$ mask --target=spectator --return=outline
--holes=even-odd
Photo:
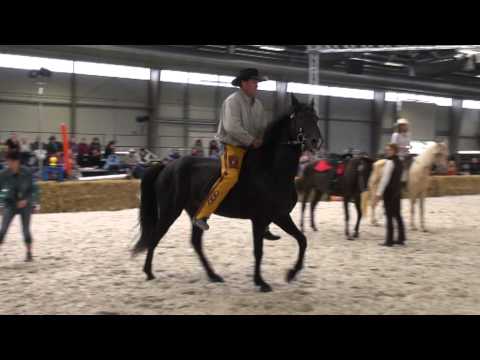
[[[131,167],[133,167],[138,164],[140,163],[140,159],[139,155],[136,151],[135,149],[131,148],[130,150],[129,148],[128,154],[125,160],[125,163]]]
[[[79,146],[76,141],[76,139],[73,135],[70,139],[69,144],[71,154],[73,154],[75,158],[76,157],[78,153],[78,146]]]
[[[457,169],[456,164],[454,160],[450,160],[448,163],[448,169],[447,174],[450,175],[457,175]]]
[[[140,163],[147,163],[148,161],[147,157],[148,155],[147,151],[143,148],[141,148],[139,154],[140,159]]]
[[[94,166],[101,166],[101,145],[99,140],[96,136],[92,141],[89,148],[90,152],[89,151],[90,159],[90,164]]]
[[[36,150],[40,150],[44,149],[44,145],[42,141],[40,136],[36,136],[35,141],[36,142],[31,143],[30,147],[30,151],[33,152]]]
[[[49,141],[46,146],[47,155],[47,159],[48,157],[56,155],[61,149],[60,150],[57,140],[56,142],[56,137],[53,135],[49,137]]]
[[[5,158],[7,151],[8,147],[7,147],[6,143],[4,144],[0,139],[0,171],[2,168],[2,163],[5,159]]]
[[[6,144],[8,148],[7,150],[10,151],[20,151],[20,144],[17,138],[17,134],[16,133],[12,133],[10,138],[6,141]]]
[[[86,142],[86,138],[82,138],[79,144],[78,145],[78,156],[81,156],[88,155],[88,154],[90,150],[88,145]]]
[[[209,157],[216,158],[220,157],[219,156],[220,150],[218,144],[216,140],[211,140],[209,146]]]
[[[57,148],[57,152],[63,152],[63,142],[59,141],[56,141]]]
[[[173,149],[172,148],[166,158],[163,159],[163,162],[166,164],[168,164],[173,161],[180,158],[181,157],[178,151],[179,150]]]
[[[204,157],[204,152],[202,140],[201,139],[197,139],[192,150],[191,155],[194,156]]]
[[[304,171],[307,165],[314,161],[314,155],[311,151],[307,150],[305,151],[304,151],[299,160],[299,169],[297,175],[299,177],[303,177]]]
[[[27,166],[29,165],[30,155],[31,155],[30,151],[30,147],[28,143],[26,138],[22,138],[20,142],[20,151],[21,165]]]
[[[111,153],[107,158],[104,167],[105,170],[120,170],[122,164],[121,164],[120,160],[116,154],[114,153]]]
[[[478,160],[479,159],[475,157],[471,159],[470,166],[470,174],[472,175],[476,175],[480,174],[480,165]]]
[[[79,144],[78,145],[78,153],[76,157],[78,165],[82,167],[84,166],[88,166],[89,164],[89,154],[90,150],[85,138],[82,138]]]
[[[136,150],[132,148],[133,149],[129,149],[129,153],[125,161],[126,164],[130,170],[130,172],[134,178],[140,179],[142,178],[145,171],[145,167],[141,164],[139,163],[141,162],[140,157]]]
[[[95,149],[96,150],[101,153],[101,145],[99,139],[96,137],[95,136],[92,140],[92,141],[89,148],[91,155]]]
[[[106,158],[108,158],[111,154],[115,154],[115,150],[114,145],[115,145],[115,141],[110,141],[107,145],[105,149],[104,156]]]

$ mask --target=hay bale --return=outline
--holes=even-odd
[[[467,195],[480,194],[480,176],[476,175],[471,175],[469,176],[435,176],[431,177],[429,191],[429,196],[444,196],[463,195]]]
[[[88,182],[39,182],[41,213],[64,212],[97,211],[119,210],[139,207],[139,201],[137,197],[140,181],[136,180],[100,180]]]

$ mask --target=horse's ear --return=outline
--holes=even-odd
[[[300,103],[293,93],[291,95],[292,106],[295,108],[297,108],[300,104]]]

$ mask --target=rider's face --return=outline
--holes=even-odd
[[[246,93],[247,96],[252,97],[252,98],[256,96],[258,87],[258,81],[253,79],[249,79],[251,80],[243,81],[242,82],[242,87],[241,85],[242,90]]]

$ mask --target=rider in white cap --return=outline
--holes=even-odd
[[[404,118],[399,118],[395,125],[397,129],[392,135],[391,139],[391,143],[395,144],[399,147],[398,156],[403,164],[404,170],[402,176],[402,182],[404,186],[407,182],[408,176],[408,172],[411,162],[410,147],[411,135],[409,131],[409,121]]]

